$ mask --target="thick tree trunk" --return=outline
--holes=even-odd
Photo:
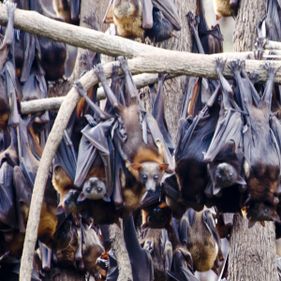
[[[275,241],[275,233],[274,224],[271,222],[266,223],[264,228],[257,222],[253,228],[248,228],[248,220],[237,214],[234,220],[234,225],[232,235],[230,242],[229,263],[228,271],[229,273],[228,281],[240,281],[244,280],[251,281],[273,281],[277,280],[277,271],[275,263],[276,250]],[[252,50],[257,36],[256,29],[257,24],[264,15],[265,11],[266,0],[241,0],[239,12],[237,17],[234,35],[234,51],[243,51]]]

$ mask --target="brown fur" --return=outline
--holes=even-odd
[[[202,215],[203,211],[199,212],[196,212],[195,217],[195,221],[191,228],[189,229],[190,241],[188,244],[188,249],[191,253],[194,266],[194,269],[198,271],[207,271],[213,268],[219,252],[218,246],[212,235],[211,235],[202,221]]]
[[[233,15],[233,11],[230,5],[230,0],[213,0],[214,4],[215,12],[217,20],[218,20],[223,17],[228,17]]]
[[[61,18],[66,22],[70,23],[71,21],[70,12],[70,8],[67,2],[69,2],[66,0],[53,0],[53,7],[55,12],[57,16]],[[74,0],[76,1],[78,1],[79,0]]]
[[[40,220],[38,231],[38,238],[47,245],[51,243],[55,234],[57,227],[58,221],[56,215],[56,208],[53,208],[49,206],[45,203],[43,203],[41,211]]]
[[[130,38],[139,38],[144,39],[144,31],[142,28],[142,8],[141,1],[137,0],[114,0],[113,5],[113,21],[116,27],[118,35],[123,37]]]
[[[53,186],[60,196],[60,204],[62,204],[65,196],[68,192],[73,186],[73,182],[68,174],[64,170],[61,166],[58,166],[54,168],[54,169],[52,177],[52,182]]]

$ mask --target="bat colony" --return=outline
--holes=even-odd
[[[281,159],[280,87],[274,84],[275,69],[267,62],[266,67],[268,78],[265,84],[258,83],[254,76],[246,73],[243,61],[231,62],[232,79],[228,80],[223,76],[224,60],[218,59],[216,63],[217,80],[194,77],[186,78],[183,103],[176,144],[172,141],[164,115],[164,82],[168,75],[159,75],[158,87],[150,86],[150,97],[151,111],[145,109],[143,100],[134,83],[125,58],[117,58],[117,63],[113,70],[111,85],[106,79],[101,64],[95,64],[95,71],[107,98],[105,106],[101,107],[96,100],[96,88],[89,96],[79,81],[74,84],[82,99],[72,116],[52,164],[42,206],[32,280],[56,280],[55,275],[61,270],[67,268],[83,277],[90,276],[96,281],[107,280],[114,281],[118,279],[118,267],[115,253],[111,248],[109,229],[110,224],[123,222],[124,239],[131,264],[134,281],[151,281],[155,280],[192,281],[199,280],[195,275],[195,271],[201,272],[211,270],[220,275],[227,259],[222,251],[221,238],[230,238],[232,222],[230,213],[246,214],[249,220],[249,227],[257,222],[272,221],[276,222],[276,238],[281,237],[281,209],[279,186]],[[9,20],[6,28],[1,30],[0,63],[0,235],[0,277],[5,276],[5,280],[18,280],[19,266],[34,180],[46,139],[56,115],[53,111],[30,115],[21,115],[18,102],[47,97],[48,84],[63,78],[68,54],[65,44],[17,30],[13,28],[15,4],[6,3]],[[183,24],[189,25],[193,41],[192,52],[209,54],[222,52],[222,37],[219,26],[208,27],[200,1],[198,1],[196,15],[188,12],[185,23],[181,23],[175,4],[169,0],[110,0],[103,22],[114,24],[117,35],[143,41],[160,42],[175,36]],[[53,0],[48,7],[41,1],[31,1],[19,0],[16,7],[34,10],[54,19],[74,24],[79,24],[80,1]],[[279,0],[268,1],[267,14],[259,26],[259,34],[273,40],[281,40]],[[240,1],[214,0],[217,18],[236,15]]]

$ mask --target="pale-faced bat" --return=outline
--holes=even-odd
[[[125,186],[122,190],[125,204],[128,208],[134,208],[138,207],[141,198],[146,190],[150,190],[155,191],[160,182],[163,175],[168,166],[165,162],[161,149],[160,151],[153,140],[152,132],[148,133],[143,127],[147,127],[146,120],[145,120],[140,107],[137,103],[137,94],[135,88],[129,75],[128,68],[124,61],[120,63],[125,73],[126,93],[132,96],[127,99],[131,103],[127,106],[122,105],[116,98],[114,94],[107,84],[102,68],[100,66],[96,68],[96,72],[101,82],[109,101],[114,109],[114,112],[118,117],[122,131],[122,138],[116,141],[118,150],[121,154],[123,159],[127,162],[127,166],[130,173],[125,171],[126,181]],[[160,133],[158,126],[154,131],[158,130]],[[142,121],[140,123],[140,117]]]

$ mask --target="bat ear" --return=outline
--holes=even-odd
[[[245,186],[247,184],[245,180],[243,180],[245,179],[241,177],[241,176],[239,176],[236,182],[236,184],[237,184]]]
[[[162,171],[166,171],[167,170],[169,165],[165,163],[161,163],[163,164],[159,164],[160,170]]]
[[[77,200],[77,202],[81,202],[85,201],[86,197],[84,193],[82,192],[81,192],[78,197]]]
[[[64,209],[62,205],[60,205],[62,204],[58,205],[56,212],[56,213],[58,216],[64,214]]]
[[[139,163],[131,163],[130,166],[130,168],[136,171],[139,171],[141,167],[141,164]]]

